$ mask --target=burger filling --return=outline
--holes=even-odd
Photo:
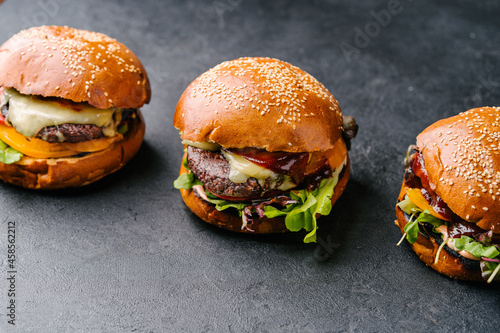
[[[408,160],[405,175],[405,185],[409,188],[404,198],[397,205],[405,214],[407,221],[402,239],[406,238],[412,245],[417,239],[419,234],[427,238],[432,237],[440,246],[435,259],[437,264],[440,252],[443,248],[451,255],[458,257],[463,264],[469,269],[480,269],[483,277],[486,281],[500,280],[500,237],[489,230],[480,229],[475,223],[469,222],[454,214],[435,192],[430,187],[422,156],[416,147],[410,147],[414,152]]]
[[[242,218],[242,230],[252,231],[252,224],[254,216],[273,218],[279,216],[285,216],[286,227],[293,232],[303,229],[309,232],[304,239],[305,242],[315,242],[317,229],[316,216],[321,215],[329,215],[331,208],[331,198],[338,180],[343,174],[347,159],[344,142],[340,138],[339,143],[345,149],[336,149],[339,153],[322,154],[318,153],[304,153],[268,152],[257,148],[234,149],[226,149],[212,143],[199,143],[183,142],[188,145],[183,163],[188,172],[181,175],[174,183],[175,188],[193,190],[202,199],[214,205],[218,210],[235,209]],[[334,164],[333,169],[330,164]]]
[[[127,132],[129,123],[136,117],[136,110],[112,108],[108,109],[97,109],[86,103],[77,103],[57,98],[44,98],[40,96],[29,96],[21,94],[14,89],[0,88],[0,138],[6,146],[28,156],[42,158],[54,158],[70,156],[101,150],[118,140]]]
[[[205,188],[213,194],[221,198],[226,198],[236,200],[247,200],[271,197],[285,192],[297,186],[299,179],[294,180],[291,176],[274,172],[271,170],[256,164],[234,151],[224,149],[215,152],[189,146],[187,149],[187,158],[188,166],[200,181],[204,184]],[[308,153],[303,154],[290,154],[290,164],[302,164],[307,163]]]

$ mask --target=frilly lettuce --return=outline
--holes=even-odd
[[[304,239],[304,243],[316,242],[317,221],[316,218],[318,214],[323,215],[328,215],[332,209],[331,200],[334,193],[334,189],[338,181],[338,172],[333,177],[322,180],[319,187],[315,190],[310,192],[305,189],[290,192],[290,197],[298,202],[291,204],[282,209],[277,208],[273,206],[269,206],[265,207],[265,213],[266,217],[271,218],[279,216],[285,216],[285,223],[287,228],[291,231],[297,231],[304,229],[309,232]]]

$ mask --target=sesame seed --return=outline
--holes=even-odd
[[[102,70],[107,71],[107,68],[102,69],[97,63],[102,64],[110,61],[116,68],[117,64],[122,73],[126,70],[127,74],[124,75],[124,79],[128,79],[129,72],[134,74],[129,78],[132,80],[138,80],[137,74],[141,74],[141,70],[136,66],[137,64],[131,55],[124,57],[123,55],[130,52],[115,40],[103,34],[99,33],[65,27],[62,27],[58,34],[54,34],[52,27],[37,27],[21,31],[19,34],[29,40],[30,49],[25,49],[29,52],[38,52],[42,57],[53,58],[57,59],[60,55],[60,63],[64,66],[61,71],[65,74],[72,77],[77,77],[83,75],[83,78],[95,80],[98,72]],[[90,86],[94,84],[93,80],[88,82],[85,87],[85,92],[88,97],[91,98]],[[41,61],[39,65],[48,72],[45,62]],[[74,88],[76,85],[72,78],[66,78]],[[49,86],[49,81],[45,81],[45,85]],[[40,45],[40,50],[33,45]],[[62,88],[58,86],[54,90],[59,90]],[[25,55],[24,50],[20,55]],[[31,82],[26,84],[30,86]]]
[[[243,58],[221,63],[201,75],[197,80],[197,91],[192,93],[203,93],[204,104],[209,104],[211,111],[215,111],[216,103],[211,104],[212,99],[224,104],[224,109],[218,108],[221,113],[231,107],[237,110],[243,109],[244,105],[249,105],[250,111],[263,117],[269,117],[277,123],[295,128],[301,121],[301,117],[316,117],[314,112],[306,112],[310,106],[306,105],[309,95],[316,95],[318,99],[324,100],[333,114],[339,118],[342,116],[337,102],[321,83],[311,76],[286,63],[268,58]],[[252,78],[238,86],[233,86],[230,77],[240,77]],[[280,118],[284,113],[288,118]]]

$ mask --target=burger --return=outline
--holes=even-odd
[[[410,147],[407,155],[404,179],[396,208],[397,216],[396,223],[407,240],[420,259],[436,271],[453,278],[463,280],[492,282],[500,279],[500,182],[500,107],[483,107],[469,110],[453,117],[438,121],[418,135],[416,145]]]
[[[103,34],[65,27],[43,26],[21,31],[3,44],[0,49],[0,180],[31,189],[53,189],[85,185],[93,182],[119,169],[129,161],[139,149],[145,133],[145,123],[138,108],[150,101],[150,87],[148,77],[140,61],[126,46]]]
[[[357,125],[352,117],[343,117],[337,101],[325,87],[309,74],[290,64],[276,59],[264,58],[241,58],[236,60],[224,62],[202,74],[186,88],[177,105],[173,123],[179,131],[185,151],[179,177],[174,183],[188,208],[204,221],[228,230],[258,234],[306,230],[305,242],[316,241],[317,218],[330,213],[333,204],[343,192],[349,177],[350,167],[347,149],[350,139],[356,135]]]

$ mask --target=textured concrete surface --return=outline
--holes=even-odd
[[[394,206],[403,176],[402,158],[420,131],[436,120],[476,106],[500,104],[500,7],[497,1],[287,1],[216,0],[204,1],[144,1],[8,0],[0,4],[0,38],[2,42],[21,29],[40,24],[68,25],[103,32],[128,45],[140,58],[151,76],[153,95],[151,103],[143,109],[147,125],[146,140],[138,156],[125,169],[92,186],[76,190],[40,193],[0,184],[0,332],[425,332],[492,332],[499,329],[500,289],[496,287],[458,282],[439,275],[421,263],[406,243],[396,248],[401,233],[394,225]],[[352,178],[343,197],[320,225],[319,244],[302,245],[303,234],[257,237],[233,234],[207,226],[186,210],[177,191],[173,187],[183,151],[176,131],[171,125],[176,102],[189,82],[217,63],[242,56],[272,56],[291,62],[317,77],[337,98],[345,114],[355,116],[361,129],[352,146]],[[8,276],[7,245],[8,221],[16,221],[16,326],[8,324]]]

